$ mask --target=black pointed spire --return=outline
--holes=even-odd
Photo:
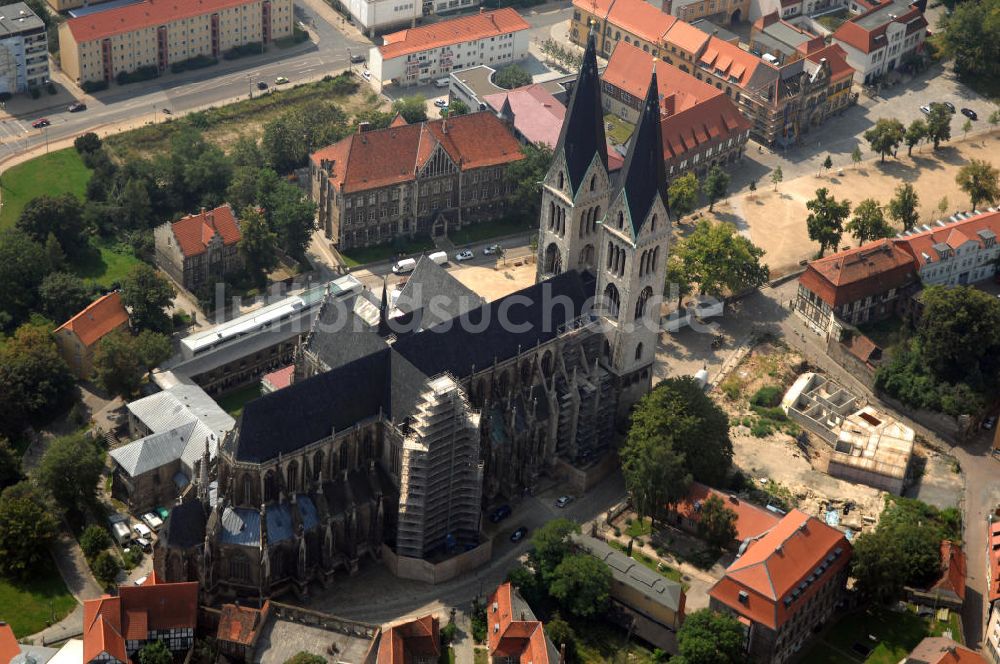
[[[569,180],[574,193],[578,190],[584,177],[596,154],[606,170],[607,166],[607,147],[601,99],[601,84],[596,61],[596,40],[592,29],[589,35],[581,69],[571,95],[555,152],[564,151]]]
[[[632,221],[634,233],[638,234],[657,196],[661,197],[666,206],[666,183],[659,97],[655,65],[638,124],[630,140],[626,159],[621,176],[620,191],[625,195]]]
[[[388,302],[388,288],[387,281],[383,278],[383,288],[379,312],[378,334],[381,336],[385,336],[389,333],[388,318],[389,311]]]

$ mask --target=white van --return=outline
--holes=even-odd
[[[393,265],[392,270],[393,274],[405,274],[413,271],[416,266],[416,261],[410,257],[399,261]]]
[[[434,86],[438,88],[446,88],[450,86],[450,78],[442,78],[434,80]]]
[[[130,530],[126,522],[116,522],[111,525],[111,530],[114,540],[120,545],[126,545],[130,539]]]
[[[440,251],[429,254],[428,257],[429,259],[438,265],[444,265],[448,260],[447,253],[444,251]]]

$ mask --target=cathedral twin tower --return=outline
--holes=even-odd
[[[538,248],[537,281],[542,281],[565,270],[575,269],[596,274],[596,307],[605,324],[604,365],[626,384],[633,383],[643,392],[648,389],[659,331],[660,307],[664,285],[671,226],[666,206],[666,177],[663,156],[660,108],[655,66],[638,123],[630,140],[624,168],[615,177],[609,173],[600,81],[597,67],[595,39],[591,33],[550,168],[543,182]]]

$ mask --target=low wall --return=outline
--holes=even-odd
[[[392,574],[400,578],[420,581],[431,584],[441,583],[467,573],[489,562],[492,554],[492,540],[488,539],[473,549],[436,563],[421,559],[398,555],[386,544],[382,544],[382,560]]]
[[[346,635],[369,639],[373,638],[381,631],[378,626],[337,617],[317,611],[272,601],[270,605],[270,615],[272,619],[280,619]]]
[[[832,445],[836,443],[838,436],[827,427],[802,413],[794,408],[790,408],[787,413],[788,417],[795,422],[811,433],[815,434],[828,443]]]
[[[619,467],[616,453],[608,452],[600,461],[584,469],[578,468],[560,458],[557,459],[554,465],[553,472],[559,479],[566,483],[573,492],[584,493],[596,485]]]
[[[857,357],[849,352],[846,346],[831,335],[827,341],[827,354],[832,359],[842,368],[867,387],[873,390],[875,373],[874,369]]]

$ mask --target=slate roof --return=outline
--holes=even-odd
[[[566,118],[562,126],[554,154],[564,153],[571,190],[577,192],[587,171],[596,156],[607,170],[608,165],[607,144],[601,99],[601,83],[596,60],[596,41],[592,30],[588,38],[582,66],[572,92],[567,108]]]
[[[620,188],[616,195],[611,196],[613,201],[618,196],[624,196],[630,215],[634,236],[638,235],[658,196],[667,204],[666,175],[663,154],[663,142],[657,76],[654,69],[647,91],[639,122],[629,142],[628,152],[620,181]]]
[[[585,550],[592,556],[606,563],[611,571],[613,579],[640,592],[644,596],[676,613],[683,609],[685,594],[681,585],[642,565],[623,553],[614,549],[604,542],[593,537],[579,534],[572,534],[570,537],[575,544]]]
[[[259,511],[253,509],[225,507],[222,512],[220,538],[221,543],[249,546],[260,546],[260,517]]]
[[[107,334],[120,327],[127,326],[129,321],[127,312],[122,302],[118,291],[114,291],[96,300],[59,327],[54,331],[68,330],[77,336],[83,345],[89,347],[95,344]]]
[[[164,526],[166,539],[169,546],[184,549],[199,545],[204,541],[205,533],[206,515],[202,504],[199,500],[189,498],[171,510]]]
[[[428,328],[482,305],[484,299],[463,284],[442,267],[425,256],[421,256],[414,270],[409,276],[394,305],[399,312],[415,314],[412,320],[413,329]]]
[[[311,333],[307,339],[306,348],[313,353],[331,370],[389,347],[368,324],[353,312],[353,298],[351,301],[329,300],[323,304],[319,314],[313,322]]]
[[[172,429],[159,433],[155,433],[110,451],[110,455],[129,476],[135,477],[176,460],[180,459],[189,444],[195,437],[196,432],[202,434],[201,440],[212,433],[195,419]]]

